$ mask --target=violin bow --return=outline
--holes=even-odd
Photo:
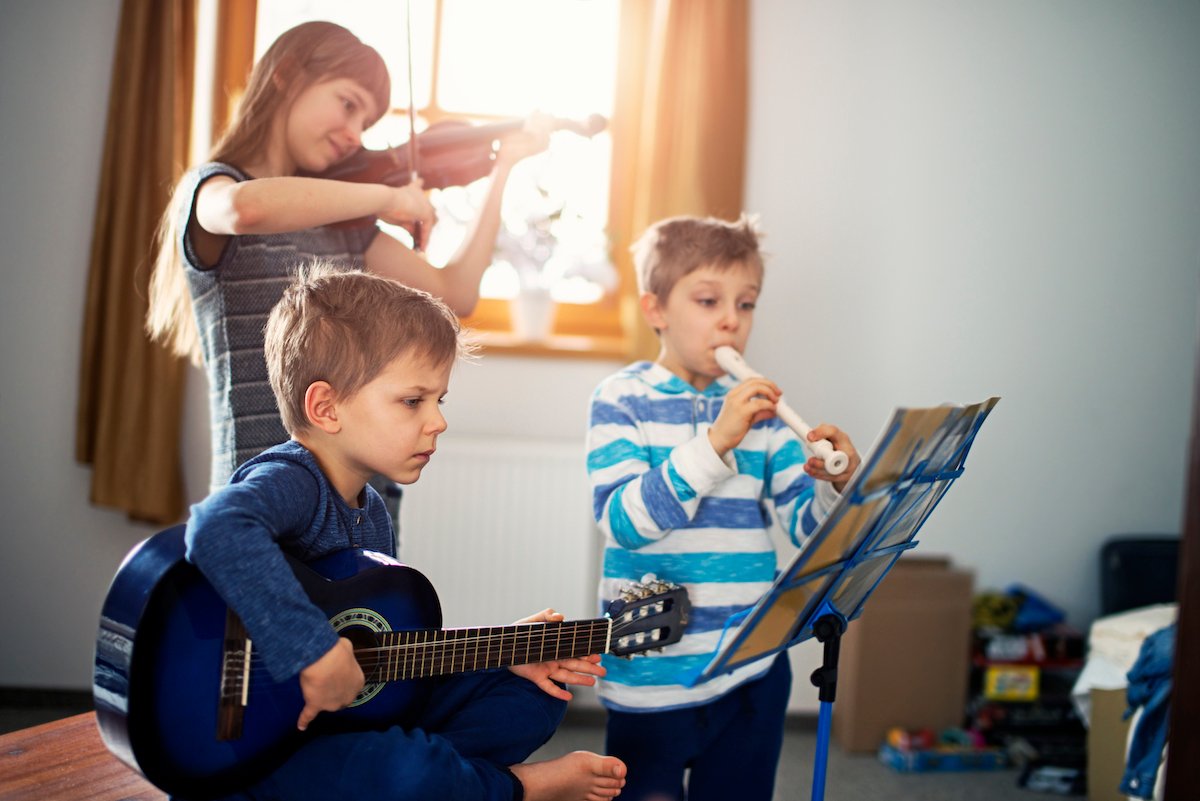
[[[411,0],[406,1],[406,11],[407,61],[409,100],[409,115],[410,136],[408,144],[409,153],[410,181],[418,179],[419,175],[417,136],[415,130],[415,108],[414,77],[412,47],[413,43],[411,17]],[[413,250],[418,253],[422,251],[422,224],[419,220],[414,222],[413,231]]]

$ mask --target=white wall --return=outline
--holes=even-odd
[[[1200,98],[1193,89],[1200,74],[1200,8],[1193,4],[1102,2],[794,2],[762,0],[754,5],[753,86],[747,208],[761,210],[774,258],[751,354],[809,418],[837,420],[865,446],[892,406],[976,401],[995,393],[1003,398],[980,435],[962,477],[920,535],[926,548],[946,552],[977,571],[979,586],[1001,587],[1020,579],[1066,609],[1082,625],[1098,611],[1098,546],[1110,533],[1179,531],[1193,367],[1200,258]]]
[[[1004,396],[976,445],[964,474],[922,534],[922,549],[950,554],[989,587],[1021,580],[1065,607],[1077,625],[1085,625],[1097,609],[1097,550],[1108,533],[1179,529],[1196,325],[1200,195],[1199,11],[1196,6],[1074,0],[994,3],[821,3],[756,0],[747,207],[760,212],[774,256],[750,354],[752,363],[777,379],[806,419],[837,421],[865,448],[892,407]],[[0,194],[4,288],[0,296],[0,438],[6,457],[0,469],[0,496],[8,523],[0,541],[0,686],[88,688],[96,617],[108,581],[125,551],[151,530],[87,503],[88,472],[72,459],[81,313],[119,1],[0,0],[0,147],[6,191]],[[581,436],[591,387],[616,363],[491,357],[456,373],[447,411],[454,434],[566,440]],[[193,497],[203,492],[206,471],[204,399],[195,387],[187,419],[188,482]],[[803,669],[796,679],[800,707],[814,707]],[[803,646],[798,665],[818,658]]]

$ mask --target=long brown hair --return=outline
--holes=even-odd
[[[311,21],[295,26],[279,36],[254,67],[230,125],[212,149],[208,160],[240,166],[253,161],[265,147],[276,118],[308,87],[319,82],[341,78],[353,79],[372,95],[380,116],[390,107],[390,79],[381,55],[344,27],[326,21]],[[157,253],[151,281],[146,328],[152,338],[162,342],[178,354],[200,364],[201,353],[188,285],[177,243],[181,233],[179,215],[188,200],[182,182],[176,187],[160,222],[156,241]]]

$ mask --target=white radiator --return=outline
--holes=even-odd
[[[400,559],[428,576],[439,593],[446,627],[507,624],[550,606],[572,619],[597,617],[596,587],[601,538],[593,522],[583,442],[528,441],[444,436],[439,440],[437,452],[417,483],[405,487],[401,504]]]

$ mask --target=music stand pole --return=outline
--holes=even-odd
[[[818,688],[820,704],[813,779],[812,801],[823,801],[824,795],[833,703],[836,695],[837,671],[840,646],[840,638],[846,627],[846,622],[841,616],[831,613],[820,616],[813,624],[814,637],[824,645],[822,666],[811,674],[811,683]]]

